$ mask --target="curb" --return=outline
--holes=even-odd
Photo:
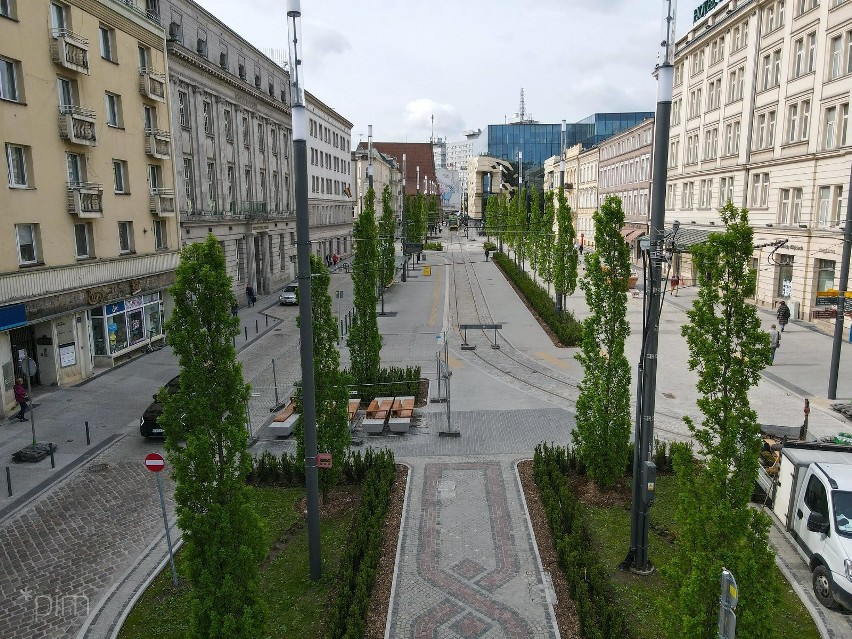
[[[400,567],[400,558],[402,546],[403,533],[403,528],[406,523],[408,513],[410,490],[413,472],[413,468],[410,464],[399,461],[398,463],[405,465],[408,469],[403,509],[401,514],[400,529],[398,538],[396,554],[394,562],[394,573],[391,586],[391,593],[388,605],[388,611],[384,636],[387,639],[391,639],[392,618],[397,590],[397,585]]]

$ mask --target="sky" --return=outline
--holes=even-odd
[[[463,139],[463,131],[502,123],[517,114],[523,87],[527,116],[544,123],[575,122],[595,112],[655,111],[656,82],[652,75],[663,35],[664,0],[327,0],[301,0],[304,87],[353,123],[352,143],[367,139],[367,125],[373,124],[373,141],[427,142],[433,134],[452,142]],[[195,0],[256,47],[281,49],[286,57],[286,0]],[[678,37],[690,27],[693,4],[681,4],[678,19]]]

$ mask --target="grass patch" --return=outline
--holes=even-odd
[[[267,622],[264,636],[273,639],[305,639],[323,636],[330,596],[336,586],[356,503],[353,499],[348,508],[323,520],[321,529],[323,576],[317,583],[309,579],[306,527],[280,552],[261,575],[260,593],[268,608]],[[171,585],[171,573],[168,566],[157,576],[130,613],[119,635],[119,639],[170,639],[185,635],[188,628],[190,590],[185,576],[182,553],[178,552],[175,558],[179,579],[178,588]],[[267,525],[267,543],[271,549],[277,538],[300,518],[295,504],[304,494],[304,488],[251,487],[252,502]],[[357,487],[347,486],[339,490],[358,491]]]
[[[674,513],[676,501],[675,476],[658,474],[656,484],[656,498],[651,510],[649,541],[649,557],[658,569],[651,577],[640,577],[618,570],[617,565],[624,559],[630,540],[630,507],[617,506],[608,508],[586,506],[593,542],[603,564],[608,570],[612,584],[614,599],[626,615],[635,637],[646,639],[665,639],[664,629],[667,620],[666,605],[675,598],[675,587],[661,575],[669,565],[673,552],[671,533],[674,528]],[[782,599],[779,609],[785,612],[766,620],[773,630],[773,636],[801,639],[820,639],[820,635],[811,617],[784,577],[776,567],[775,576],[781,586]]]

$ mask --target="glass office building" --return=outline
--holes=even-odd
[[[516,163],[518,159],[518,151],[522,153],[524,172],[536,168],[541,168],[547,158],[559,155],[561,146],[561,124],[518,123],[518,124],[488,125],[488,155]],[[576,123],[567,123],[566,128],[566,148],[582,143],[585,149],[596,146],[606,139],[643,121],[654,116],[654,112],[629,112],[627,113],[596,113]]]

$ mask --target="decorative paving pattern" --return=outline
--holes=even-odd
[[[458,639],[480,639],[517,638],[552,639],[556,636],[551,605],[531,597],[532,587],[543,584],[512,465],[509,460],[496,461],[461,461],[449,463],[414,463],[412,485],[423,487],[410,494],[407,515],[403,524],[399,571],[391,616],[391,637]]]

